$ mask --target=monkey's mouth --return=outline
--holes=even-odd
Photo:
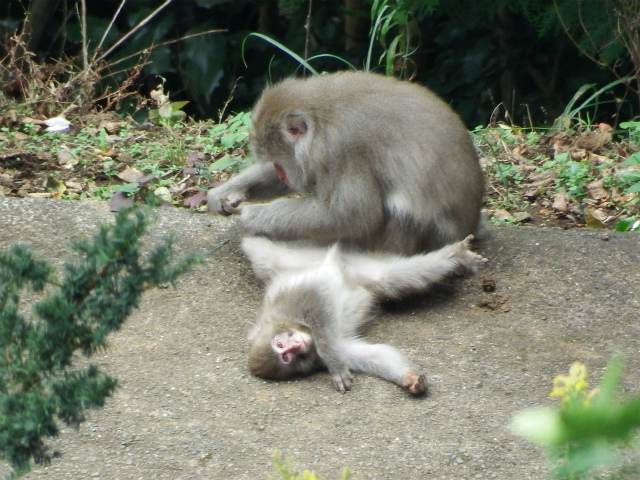
[[[279,178],[279,179],[287,185],[290,186],[290,182],[289,181],[286,173],[284,169],[280,164],[276,163],[274,163],[274,167]]]

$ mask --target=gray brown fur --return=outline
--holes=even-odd
[[[462,122],[449,106],[424,87],[389,77],[363,72],[344,72],[302,80],[291,79],[266,89],[254,108],[251,141],[257,163],[223,185],[209,191],[209,210],[224,214],[241,213],[240,220],[247,232],[279,240],[307,240],[326,245],[337,242],[357,249],[412,254],[436,249],[475,233],[478,227],[484,187],[483,177],[472,141]],[[293,191],[300,192],[301,198],[282,198],[269,203],[244,206],[243,201],[278,197]],[[284,167],[290,185],[281,182],[273,166],[274,162]]]
[[[353,379],[351,371],[359,371],[378,376],[401,386],[414,395],[425,392],[424,379],[396,349],[384,344],[370,344],[359,338],[361,328],[369,320],[376,302],[428,289],[433,283],[461,270],[474,272],[483,266],[486,259],[470,251],[471,237],[428,254],[405,257],[341,252],[337,245],[329,249],[307,247],[303,249],[257,237],[244,238],[243,247],[258,277],[268,284],[260,318],[250,334],[250,367],[255,374],[265,378],[280,379],[300,374],[307,374],[319,369],[328,369],[338,390],[343,391],[350,389]],[[311,335],[314,345],[308,358],[304,358],[293,367],[281,364],[270,346],[271,339],[277,334],[292,327],[303,329]]]

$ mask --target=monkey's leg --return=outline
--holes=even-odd
[[[210,190],[208,194],[208,208],[210,212],[227,215],[241,212],[240,204],[248,200],[267,199],[282,196],[292,191],[278,176],[273,164],[269,162],[255,164],[227,182]]]
[[[470,235],[464,240],[444,247],[438,250],[427,254],[408,257],[390,256],[379,256],[375,257],[359,254],[345,254],[347,272],[355,281],[371,291],[378,300],[400,298],[408,294],[426,290],[430,286],[450,275],[464,269],[474,272],[483,266],[487,260],[483,257],[468,250],[474,236]]]
[[[418,395],[426,392],[426,388],[423,376],[419,374],[408,365],[405,358],[394,348],[385,344],[371,344],[358,340],[347,343],[346,352],[349,364],[351,370],[370,374],[379,377],[396,384],[404,388],[410,393]]]

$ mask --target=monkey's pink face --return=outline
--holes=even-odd
[[[274,352],[283,364],[288,365],[294,362],[298,357],[307,353],[311,347],[312,339],[310,335],[304,332],[299,331],[295,329],[290,329],[274,336],[271,341],[271,345]]]

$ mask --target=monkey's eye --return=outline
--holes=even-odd
[[[285,353],[285,354],[282,355],[282,358],[283,362],[288,363],[289,363],[289,355]]]
[[[276,344],[277,347],[279,348],[283,348],[283,346],[282,342],[278,341]]]

